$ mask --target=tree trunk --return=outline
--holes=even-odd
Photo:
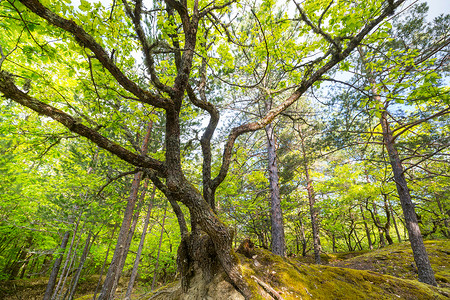
[[[165,223],[167,211],[167,207],[165,207],[164,212],[163,220],[162,221],[160,237],[159,243],[158,250],[153,277],[151,288],[151,290],[153,290],[155,285],[158,272],[159,262],[160,255],[162,244],[165,226]]]
[[[402,163],[395,145],[395,139],[391,130],[388,118],[388,113],[386,110],[388,103],[383,103],[374,78],[373,78],[371,70],[368,70],[370,86],[375,104],[379,104],[382,108],[380,118],[380,122],[382,129],[383,139],[384,145],[387,151],[394,176],[394,179],[402,208],[405,221],[405,226],[407,230],[414,258],[417,268],[419,281],[435,286],[437,285],[433,271],[424,245],[422,235],[418,223],[417,217],[405,177]],[[364,64],[364,55],[362,49],[358,48],[359,52]]]
[[[302,256],[305,257],[306,255],[307,245],[307,241],[305,236],[305,232],[304,225],[302,219],[299,212],[298,217],[300,228],[300,233],[302,248]]]
[[[216,266],[216,260],[225,272],[234,286],[243,294],[246,299],[251,299],[252,294],[247,284],[243,279],[238,260],[232,247],[233,235],[233,230],[228,228],[224,223],[222,223],[196,188],[190,184],[187,180],[183,179],[173,189],[177,193],[166,191],[166,196],[173,197],[172,201],[178,199],[184,203],[188,208],[190,212],[191,218],[195,219],[200,227],[207,235],[206,237],[197,231],[190,234],[186,233],[182,234],[182,240],[178,250],[178,256],[177,260],[181,276],[183,289],[186,291],[189,286],[190,279],[193,275],[190,270],[194,263],[198,263],[204,274],[210,273]]]
[[[450,210],[445,210],[442,205],[438,195],[435,195],[436,202],[438,206],[440,214],[444,221],[444,228],[442,231],[444,235],[446,238],[450,238],[450,223],[449,225]]]
[[[90,245],[93,244],[89,241],[91,240],[92,233],[90,230],[88,236],[86,239],[85,245],[80,261],[77,271],[73,280],[73,283],[70,292],[69,296],[69,300],[72,300],[75,294],[78,282],[81,275],[82,270],[87,257],[90,249]]]
[[[310,172],[309,168],[306,154],[306,150],[303,132],[299,126],[298,131],[300,135],[302,152],[303,156],[303,166],[306,178],[306,187],[308,194],[309,205],[312,230],[313,238],[313,243],[315,263],[317,264],[321,264],[321,260],[320,255],[321,249],[319,233],[318,219],[318,215],[317,210],[315,207],[315,201],[316,203],[314,188],[310,176]]]
[[[136,197],[139,186],[135,184],[132,185],[131,194],[127,201],[127,205],[125,209],[124,216],[120,230],[113,257],[104,281],[103,286],[98,299],[103,300],[111,299],[110,297],[114,295],[113,287],[116,277],[117,272],[119,272],[119,268],[124,249],[126,245],[127,238],[133,215],[134,208],[136,203],[137,197]],[[135,177],[136,179],[137,173]]]
[[[114,229],[111,235],[110,242],[108,245],[108,248],[105,257],[100,273],[99,280],[96,287],[93,298],[93,300],[97,299],[96,298],[97,292],[102,280],[103,272],[105,268],[107,261],[113,238],[116,230],[118,226],[117,227],[117,222],[114,226]]]
[[[384,228],[385,235],[389,245],[393,245],[393,241],[390,235],[390,223],[391,215],[389,205],[388,206],[387,194],[383,194],[384,200],[384,208],[386,216],[386,222]]]
[[[281,207],[281,203],[279,187],[279,178],[276,157],[276,153],[275,138],[272,123],[266,126],[268,161],[269,184],[270,188],[271,206],[271,225],[272,241],[271,243],[272,253],[283,257],[286,255],[285,236],[284,231],[283,216]]]
[[[402,242],[402,241],[400,233],[398,227],[393,208],[389,200],[388,202],[389,207],[391,214],[392,220],[395,228],[399,244],[400,243]]]
[[[27,251],[26,251],[25,247],[21,247],[19,254],[16,260],[13,262],[11,268],[10,266],[10,271],[9,280],[12,280],[16,278],[25,259],[27,255]]]
[[[370,232],[364,212],[362,204],[360,202],[360,209],[364,225],[367,238],[370,251],[371,250],[373,250],[373,246]]]
[[[143,248],[150,218],[153,204],[153,202],[156,190],[156,187],[154,186],[152,193],[150,202],[148,206],[148,209],[144,224],[144,226],[140,241],[137,252],[133,268],[129,282],[126,294],[125,299],[129,299],[131,295],[135,280],[137,275],[139,263]],[[142,192],[144,195],[146,189],[148,185],[148,180],[147,178],[144,184],[144,191]]]
[[[378,214],[376,205],[375,201],[372,201],[373,212],[369,209],[368,204],[368,202],[366,202],[366,209],[371,213],[372,219],[374,223],[378,230],[379,234],[379,240],[380,238],[379,247],[381,247],[382,248],[386,246],[384,236],[384,232],[385,232],[384,228],[381,224],[381,222]]]
[[[64,235],[62,241],[61,245],[54,263],[52,270],[47,286],[44,296],[43,300],[50,300],[51,298],[53,289],[56,283],[57,274],[58,274],[66,247],[69,239],[70,233],[68,230]]]
[[[79,242],[81,238],[81,233],[79,236],[76,243],[75,248],[73,244],[76,236],[77,236],[79,224],[81,217],[82,213],[80,213],[77,223],[74,230],[71,242],[69,249],[61,275],[56,288],[52,296],[51,300],[57,299],[58,294],[59,295],[58,299],[60,299],[64,289],[67,278],[73,265],[73,263],[77,254],[76,251],[77,251]],[[83,224],[82,229],[84,226]],[[72,253],[72,258],[71,256]]]
[[[122,261],[124,254],[128,252],[127,245],[129,230],[133,217],[133,213],[138,197],[137,198],[140,183],[143,173],[139,172],[135,174],[132,184],[130,193],[124,215],[113,257],[100,294],[98,299],[100,300],[113,299],[118,280],[122,271],[121,266],[123,266]],[[153,122],[151,120],[148,125],[141,149],[141,154],[144,155],[148,152],[148,145],[151,134]]]
[[[118,262],[117,270],[114,281],[111,290],[110,300],[114,298],[115,291],[119,282],[120,277],[122,273],[131,244],[134,233],[139,217],[140,211],[139,207],[135,212],[133,216],[131,225],[128,232],[126,240],[119,263]],[[133,181],[133,184],[140,184],[142,176],[142,172],[136,173],[136,175]],[[136,192],[136,195],[133,194],[133,196],[137,197],[137,193],[138,189],[132,190]],[[140,200],[141,204],[143,201],[142,196]]]
[[[380,121],[382,126],[384,142],[387,150],[394,175],[394,180],[396,185],[402,208],[405,220],[405,224],[408,231],[408,234],[418,272],[419,281],[435,286],[437,286],[434,274],[428,256],[426,249],[424,245],[418,222],[417,217],[411,197],[404,174],[404,170],[396,148],[394,140],[387,118],[387,112],[383,111]]]

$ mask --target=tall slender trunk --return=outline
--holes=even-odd
[[[16,278],[20,270],[20,269],[23,265],[28,252],[27,251],[28,244],[24,244],[20,249],[18,252],[18,254],[15,260],[14,260],[9,268],[10,275],[9,276],[9,280],[12,280]]]
[[[159,243],[157,255],[153,277],[151,288],[151,290],[153,290],[156,282],[156,280],[158,273],[159,261],[162,244],[163,237],[165,228],[165,223],[167,212],[167,207],[165,207],[164,212],[161,228],[160,238]]]
[[[66,271],[67,273],[69,268],[70,270],[71,263],[74,261],[71,259],[72,251],[73,253],[75,239],[77,235],[80,221],[82,213],[80,213],[78,217],[72,237],[67,256],[65,261],[64,266],[62,271],[57,285],[53,294],[51,298],[53,300],[57,297],[62,284],[65,282],[65,277]],[[70,266],[69,264],[70,261]]]
[[[435,196],[436,202],[438,206],[440,214],[443,219],[444,224],[444,228],[442,231],[445,237],[450,238],[450,223],[449,225],[450,210],[446,210],[443,206],[440,200],[438,195],[436,194]]]
[[[305,233],[304,224],[300,215],[300,212],[298,215],[298,218],[300,226],[300,233],[302,248],[302,256],[305,257],[306,255],[307,245],[307,241],[305,235]]]
[[[135,212],[133,216],[131,225],[127,235],[126,241],[117,267],[117,271],[115,275],[114,281],[111,289],[111,293],[110,298],[113,299],[114,297],[115,291],[119,282],[120,277],[123,271],[123,270],[129,250],[132,240],[137,223],[139,217],[140,211],[139,207]],[[142,176],[141,172],[139,172],[133,181],[133,185],[135,183],[140,184]],[[137,197],[137,193],[138,189],[136,189],[136,195],[132,195]],[[143,199],[141,197],[140,202],[143,202]]]
[[[53,289],[56,283],[57,274],[58,274],[61,264],[66,247],[70,236],[70,232],[68,231],[64,234],[60,248],[57,254],[48,283],[46,289],[43,299],[44,300],[50,300],[51,298]]]
[[[306,179],[306,187],[308,194],[310,213],[311,222],[313,237],[313,243],[315,263],[317,264],[321,264],[321,260],[320,255],[321,249],[319,233],[318,218],[318,214],[315,205],[316,202],[314,188],[310,177],[310,173],[306,151],[305,141],[304,140],[305,138],[302,129],[298,126],[298,131],[300,135],[302,153],[303,157],[303,168],[305,173]]]
[[[360,208],[361,214],[363,221],[367,238],[368,242],[369,249],[372,250],[373,250],[373,246],[370,231],[367,222],[367,220],[365,216],[363,208],[362,203],[359,204]]]
[[[86,239],[84,248],[77,271],[74,277],[72,286],[70,290],[69,298],[67,299],[71,300],[73,299],[75,294],[78,282],[81,275],[82,270],[87,257],[90,249],[92,232],[90,230],[88,236]]]
[[[102,289],[98,298],[100,300],[106,300],[111,299],[110,296],[115,278],[118,271],[118,267],[125,245],[128,232],[130,226],[136,199],[132,199],[131,196],[127,202],[127,203],[122,224],[120,229],[116,246],[110,265],[103,284]]]
[[[113,299],[118,280],[122,271],[121,267],[123,255],[128,251],[127,246],[128,236],[131,223],[132,222],[134,209],[136,205],[138,192],[141,179],[143,174],[141,171],[135,174],[132,184],[129,199],[128,197],[127,205],[125,209],[124,216],[120,230],[116,246],[111,263],[104,281],[103,286],[98,299],[102,300]],[[141,150],[141,154],[144,155],[148,152],[148,145],[151,134],[153,122],[150,121],[147,130],[146,135],[144,138]]]
[[[414,207],[404,174],[404,170],[399,155],[395,146],[395,142],[387,119],[387,112],[383,110],[380,120],[382,127],[385,146],[387,150],[394,175],[394,181],[395,181],[402,208],[406,226],[414,257],[418,272],[419,281],[432,285],[437,286],[433,270],[425,247]]]
[[[98,289],[101,283],[103,274],[108,258],[108,257],[112,242],[114,236],[117,228],[117,222],[114,226],[114,228],[111,235],[111,238],[109,239],[110,243],[108,243],[108,246],[104,261],[101,269],[100,272],[99,280],[97,284],[96,288],[94,292],[94,295],[92,299],[95,300],[96,298]]]
[[[143,248],[151,214],[152,210],[153,202],[155,195],[156,190],[156,186],[154,186],[152,191],[150,203],[149,202],[147,213],[144,224],[143,230],[138,248],[133,268],[130,278],[126,294],[125,299],[129,299],[131,295],[135,280],[137,275],[139,263]],[[144,184],[144,190],[142,193],[144,194],[148,185],[148,179],[147,179]],[[140,196],[143,197],[145,196]]]
[[[383,139],[384,145],[387,151],[394,176],[394,179],[402,208],[405,221],[405,226],[407,230],[414,258],[417,268],[419,281],[435,286],[437,285],[433,271],[423,241],[422,235],[419,227],[416,213],[405,177],[402,163],[395,144],[395,139],[391,130],[388,118],[388,114],[386,110],[389,103],[383,102],[371,70],[367,69],[369,77],[370,87],[373,94],[373,99],[375,103],[381,105],[382,109],[380,117],[380,122],[382,129]],[[364,54],[361,47],[357,47],[364,64]]]
[[[396,234],[399,242],[400,244],[402,241],[401,236],[399,231],[393,208],[389,200],[388,203],[389,207],[391,214],[391,215],[395,230],[396,230]]]
[[[378,213],[376,205],[374,201],[372,201],[373,210],[373,214],[372,216],[375,224],[378,229],[380,242],[379,243],[379,247],[385,247],[386,245],[384,235],[384,231],[381,227],[381,222]]]
[[[388,244],[391,245],[393,244],[393,241],[390,234],[390,226],[391,214],[387,199],[387,194],[383,194],[384,200],[384,208],[386,216],[386,222],[384,227],[384,231],[386,236],[387,241],[388,239]]]
[[[285,236],[284,232],[283,215],[281,207],[281,203],[279,187],[279,178],[276,157],[276,152],[275,139],[273,125],[270,124],[266,126],[268,161],[269,182],[271,203],[271,224],[272,242],[271,244],[273,253],[284,257],[286,255]]]

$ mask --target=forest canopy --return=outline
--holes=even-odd
[[[401,0],[214,1],[186,0],[145,1],[96,1],[4,0],[0,2],[0,199],[0,280],[44,276],[49,277],[44,299],[75,295],[80,277],[99,273],[98,299],[112,299],[122,273],[129,277],[128,298],[137,276],[141,282],[151,282],[151,287],[174,280],[177,272],[185,292],[199,269],[208,281],[221,269],[236,289],[248,300],[256,293],[245,279],[234,249],[246,238],[280,256],[312,256],[319,265],[323,253],[369,249],[409,240],[420,282],[438,285],[423,242],[427,238],[450,238],[449,91],[450,15],[427,18],[427,3]]]

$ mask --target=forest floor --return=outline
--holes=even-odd
[[[370,251],[323,254],[321,259],[325,265],[313,265],[311,256],[283,259],[263,249],[255,249],[252,259],[240,256],[242,268],[245,276],[251,286],[259,291],[262,299],[272,299],[279,296],[283,299],[450,299],[450,240],[430,240],[425,243],[439,287],[435,288],[421,283],[416,280],[417,276],[409,243],[401,243]],[[175,282],[152,293],[146,292],[146,287],[136,287],[132,299],[158,300],[165,299],[238,299],[233,292],[233,288],[224,279],[223,274],[209,283],[202,282],[200,275],[190,283],[192,287],[188,292],[188,296],[180,296],[179,283]],[[0,281],[0,299],[11,300],[24,300],[41,299],[46,287],[46,278]],[[98,275],[82,279],[75,300],[91,299],[98,280]],[[120,299],[124,287],[119,285],[117,295]],[[125,277],[122,285],[127,281]]]

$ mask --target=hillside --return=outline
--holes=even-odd
[[[415,280],[416,275],[412,266],[412,255],[408,243],[397,244],[369,252],[354,252],[327,254],[322,259],[330,264],[318,266],[308,263],[311,258],[285,259],[272,255],[269,251],[262,249],[255,249],[251,258],[238,254],[247,280],[254,290],[258,290],[261,299],[388,299],[450,299],[450,259],[448,249],[450,249],[450,240],[434,240],[425,242],[440,287],[436,288],[421,283]],[[189,300],[200,299],[242,299],[241,295],[226,281],[224,274],[218,274],[211,282],[207,283],[203,280],[200,273],[192,281],[192,285],[187,294],[182,295],[179,282],[174,282],[153,292],[145,292],[145,287],[137,288],[132,299],[152,300],[175,299]],[[20,280],[0,282],[0,299],[40,299],[45,289],[46,282],[44,278],[30,280]],[[98,277],[91,277],[83,281],[77,299],[91,299]],[[121,289],[117,291],[117,296],[122,300]],[[123,284],[128,278],[124,278]]]
[[[412,252],[408,242],[388,246],[380,249],[362,254],[355,257],[344,260],[339,260],[331,263],[332,266],[348,268],[359,270],[370,270],[382,274],[386,274],[405,279],[409,279],[413,280],[417,278],[417,271],[414,264]],[[450,240],[431,240],[425,242],[425,244],[435,275],[437,281],[440,286],[450,288]],[[337,259],[338,256],[330,255],[332,259]]]
[[[260,299],[448,299],[450,295],[450,290],[446,284],[450,278],[449,273],[448,254],[442,249],[448,249],[449,241],[430,241],[426,243],[432,258],[432,263],[435,268],[439,282],[445,287],[436,288],[416,281],[412,273],[404,274],[402,270],[410,268],[409,244],[404,243],[363,254],[348,260],[336,261],[339,257],[351,256],[351,253],[332,255],[328,257],[335,260],[335,265],[346,265],[346,268],[331,266],[319,266],[301,262],[293,259],[282,259],[263,249],[256,249],[251,259],[240,256],[242,266],[247,280],[254,289],[259,289]],[[179,282],[140,298],[150,300],[175,299],[242,299],[224,279],[223,274],[219,274],[211,283],[207,284],[198,276],[193,281],[193,285],[186,295],[181,295]],[[403,274],[407,279],[394,277],[386,274],[399,275]],[[363,270],[349,269],[353,266],[358,267]],[[384,271],[384,275],[375,271]],[[388,253],[392,254],[390,259]]]

